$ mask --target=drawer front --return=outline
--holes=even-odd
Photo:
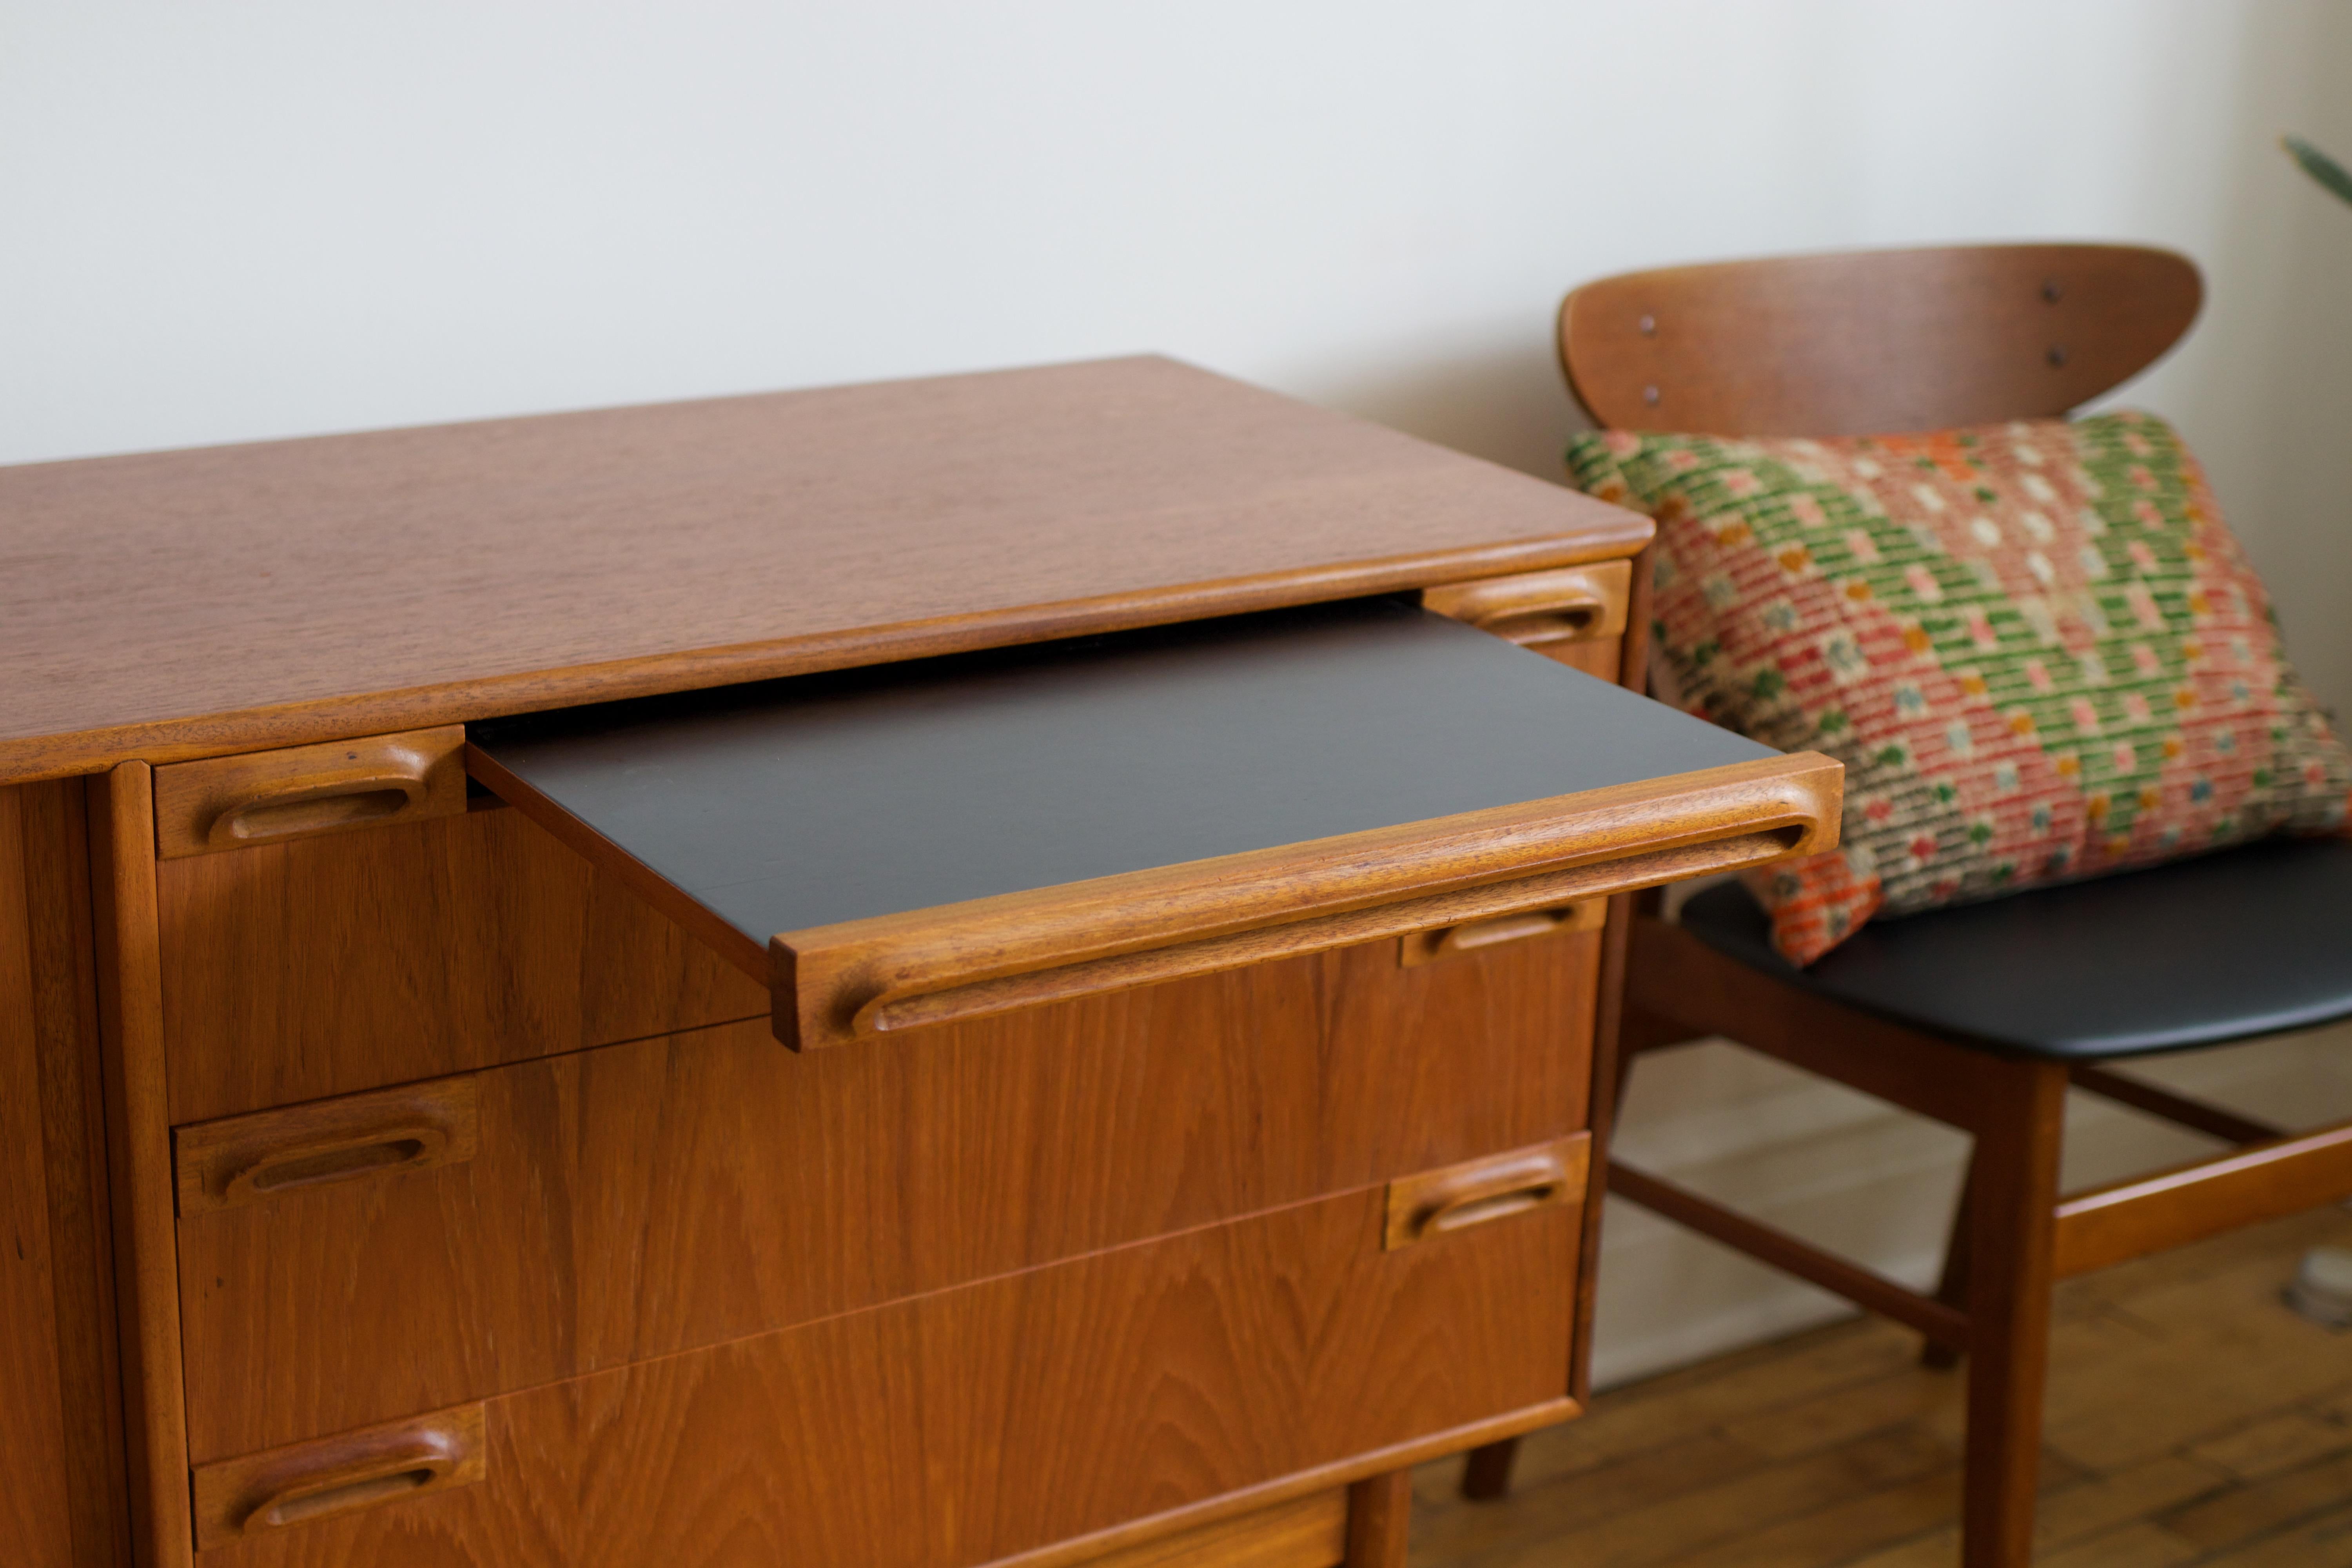
[[[793,1054],[758,1020],[179,1131],[181,1285],[192,1455],[209,1460],[750,1335],[1554,1139],[1585,1126],[1597,936],[1572,930],[1407,965],[1390,942],[895,1037],[858,1051]]]
[[[766,1014],[767,991],[514,811],[495,808],[165,859],[157,864],[169,1089],[174,1122],[198,1121]]]
[[[1383,1250],[1384,1197],[1376,1188],[775,1333],[488,1401],[483,1408],[479,1477],[226,1537],[201,1563],[399,1568],[629,1568],[673,1561],[709,1568],[955,1568],[998,1559],[1517,1412],[1563,1415],[1579,1214],[1573,1205],[1537,1208],[1394,1250]],[[303,1496],[299,1454],[239,1458],[227,1477],[266,1472],[277,1495]],[[348,1442],[316,1445],[328,1475],[352,1475]],[[200,1467],[198,1497],[230,1494]]]
[[[1541,647],[1537,650],[1556,661],[1612,683],[1620,682],[1622,671],[1622,640],[1620,637],[1564,642]]]

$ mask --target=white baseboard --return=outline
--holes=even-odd
[[[1636,1070],[1615,1145],[1626,1159],[1918,1288],[1934,1280],[1965,1161],[1968,1140],[1950,1130],[1721,1042],[1704,1042],[1645,1057]],[[1603,1228],[1594,1369],[1596,1385],[1609,1387],[1852,1314],[1846,1303],[1622,1201],[1611,1200]],[[2352,1116],[2352,1025],[2327,1030],[2124,1065],[2126,1070],[2251,1115],[2298,1127]],[[2064,1183],[2070,1188],[2102,1183],[2213,1151],[2217,1142],[2079,1091],[2070,1097]]]

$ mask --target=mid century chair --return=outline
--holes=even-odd
[[[1608,1181],[1618,1194],[1921,1331],[1931,1365],[1968,1361],[1963,1562],[1971,1568],[2016,1568],[2030,1562],[2053,1285],[2058,1279],[2352,1194],[2352,1122],[2299,1135],[2183,1098],[2106,1065],[2121,1058],[2219,1045],[2352,1016],[2352,839],[2276,839],[2148,869],[1870,924],[1807,970],[1791,968],[1769,946],[1765,911],[1736,882],[1703,890],[1669,924],[1653,900],[1633,921],[1619,1044],[1619,1090],[1639,1052],[1719,1035],[1973,1134],[1973,1152],[1938,1291],[1926,1296],[1656,1177],[1612,1162]],[[1855,253],[1673,268],[1608,279],[1571,292],[1560,311],[1560,351],[1574,394],[1602,426],[1741,436],[1831,436],[1935,428],[2063,414],[2140,371],[2179,339],[2197,311],[2200,283],[2186,258],[2157,250],[2100,246],[2012,246]],[[2072,1085],[2235,1144],[2221,1157],[2062,1197],[2058,1184],[2064,1096]],[[1475,1455],[1464,1488],[1475,1497],[1507,1489],[1509,1448],[1499,1444]]]

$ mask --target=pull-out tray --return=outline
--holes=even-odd
[[[772,988],[778,1037],[804,1048],[1577,900],[1832,846],[1837,834],[1841,769],[1812,752],[1785,756],[1402,600],[1381,598],[498,721],[471,729],[467,765],[479,781],[589,858],[607,866]]]

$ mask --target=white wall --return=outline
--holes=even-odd
[[[1557,296],[1576,280],[1641,265],[1792,248],[2037,236],[2147,238],[2184,247],[2210,268],[2215,300],[2192,348],[2140,395],[2189,426],[2259,552],[2320,689],[2352,700],[2352,619],[2328,613],[2351,577],[2352,219],[2296,176],[2271,143],[2292,126],[2352,153],[2352,6],[2340,0],[1209,0],[775,3],[425,0],[363,6],[300,0],[0,0],[0,462],[804,384],[1158,348],[1549,475],[1569,419],[1547,339]]]
[[[0,0],[0,462],[919,374],[1156,348],[1550,476],[1571,416],[1550,357],[1550,311],[1570,284],[1640,265],[1812,247],[2038,237],[2147,239],[2182,247],[2207,268],[2212,301],[2189,347],[2131,394],[2183,424],[2275,587],[2301,658],[2325,697],[2352,703],[2352,222],[2276,153],[2277,132],[2298,128],[2352,157],[2352,5],[2343,0],[1258,0],[641,3]],[[1787,1219],[1842,1232],[1889,1267],[1915,1267],[1950,1154],[1912,1124],[1870,1123],[1843,1100],[1702,1053],[1647,1068],[1627,1137],[1678,1168],[1715,1165]],[[1626,1373],[1815,1310],[1688,1240],[1633,1220],[1613,1229],[1604,1357]]]

